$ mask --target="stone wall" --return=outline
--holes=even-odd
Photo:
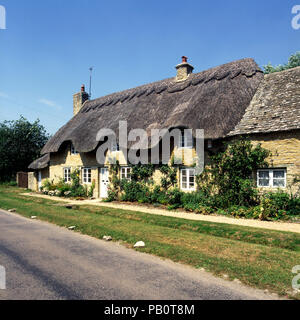
[[[268,160],[271,168],[287,168],[287,188],[284,190],[288,192],[291,191],[295,193],[299,190],[300,184],[294,184],[293,182],[295,177],[298,176],[300,177],[300,130],[295,131],[287,132],[264,134],[265,135],[259,134],[250,136],[251,141],[255,145],[259,143],[261,144],[263,148],[268,149],[272,154]],[[262,190],[270,191],[270,188],[262,188]]]
[[[33,191],[37,191],[38,187],[37,178],[35,172],[29,172],[28,175],[28,189],[32,190]]]
[[[100,193],[100,181],[99,177],[101,165],[97,161],[96,156],[96,152],[78,154],[76,155],[72,155],[70,145],[66,145],[62,147],[60,152],[51,155],[49,176],[50,180],[56,183],[63,178],[63,172],[64,168],[71,168],[71,172],[78,168],[81,169],[85,167],[91,168],[92,174],[92,181],[95,181],[95,185],[94,196],[98,198]],[[184,166],[192,166],[196,163],[197,159],[196,150],[192,149],[176,149],[172,152],[172,156],[178,157],[182,154],[183,158]],[[109,159],[115,159],[119,161],[121,166],[126,166],[127,163],[122,152],[107,152],[105,166],[109,166]],[[154,173],[153,179],[156,184],[160,184],[160,181],[162,176],[161,172],[157,169]],[[180,172],[178,168],[178,183],[180,178]],[[82,176],[81,181],[82,183]]]
[[[28,175],[28,189],[29,189],[33,191],[38,192],[39,191],[38,184],[38,171],[34,171],[36,172],[29,172]],[[49,173],[49,168],[45,168],[41,170],[41,172],[42,184],[47,178],[48,180],[50,176]]]
[[[70,146],[66,146],[63,150],[55,154],[51,154],[50,165],[50,180],[55,183],[59,182],[59,180],[63,178],[64,168],[71,168],[71,172],[78,168],[81,169],[86,167],[91,168],[92,176],[92,181],[95,181],[94,197],[98,197],[99,193],[99,165],[96,160],[96,154],[94,153],[77,154],[75,155],[71,154]],[[82,177],[80,177],[81,181],[82,183]]]
[[[293,183],[294,178],[298,175],[300,176],[300,130],[292,132],[275,133],[262,135],[263,134],[252,135],[250,138],[253,144],[261,143],[262,147],[271,151],[272,155],[268,160],[270,167],[277,168],[287,168],[287,186],[284,190],[288,192],[291,191],[294,193],[298,191],[300,187],[300,185],[294,184]],[[99,183],[100,166],[97,162],[95,152],[75,155],[71,154],[69,145],[66,145],[58,154],[51,154],[49,178],[55,182],[58,182],[63,176],[63,168],[69,168],[73,171],[77,168],[82,168],[87,167],[92,169],[92,181],[95,181],[95,186],[94,197],[99,197],[100,186]],[[190,167],[194,166],[198,162],[196,151],[193,149],[179,149],[175,148],[171,156],[178,157],[183,153],[183,166]],[[105,166],[109,166],[108,158],[114,158],[120,162],[121,166],[126,166],[127,164],[123,155],[121,152],[109,153],[108,151],[106,158]],[[154,173],[154,180],[156,184],[160,184],[161,174],[157,168]],[[205,151],[205,163],[209,163],[208,153]],[[180,171],[178,168],[178,184],[180,181]],[[261,190],[271,191],[271,188],[264,188]]]

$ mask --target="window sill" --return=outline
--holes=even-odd
[[[287,189],[287,186],[278,187],[274,186],[257,186],[257,188],[262,189],[267,189],[271,190],[274,189],[272,190],[283,189]]]

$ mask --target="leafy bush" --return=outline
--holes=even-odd
[[[199,188],[205,192],[209,191],[210,196],[213,196],[215,200],[215,206],[219,208],[228,208],[234,205],[241,206],[252,206],[258,204],[258,196],[256,187],[253,180],[251,178],[253,172],[259,168],[267,166],[266,158],[271,154],[268,150],[264,149],[259,145],[253,147],[250,141],[244,138],[227,145],[225,151],[211,156],[211,166],[205,170],[204,174],[197,179],[197,181],[205,181],[202,186],[200,182]]]
[[[232,216],[238,218],[250,218],[252,215],[251,208],[249,208],[242,206],[233,206],[229,208],[227,212]]]
[[[89,189],[87,193],[87,194],[89,198],[93,198],[94,196],[94,192],[96,184],[95,183],[95,179],[94,181],[93,179],[92,184]]]
[[[0,183],[1,185],[9,187],[16,187],[17,186],[17,182],[15,181],[10,181],[8,182],[4,182]]]
[[[182,193],[179,189],[175,188],[175,189],[170,190],[166,192],[166,196],[167,204],[168,204],[174,207],[174,206],[178,208],[182,206],[182,200],[183,191]]]
[[[199,192],[186,193],[182,193],[181,200],[183,208],[187,210],[188,211],[197,211],[204,207],[212,206],[213,202],[212,198],[208,195],[202,191],[197,191]]]
[[[95,184],[92,184],[92,185],[89,191],[86,186],[82,186],[80,183],[80,171],[78,168],[71,173],[71,184],[67,183],[66,184],[62,178],[57,184],[56,184],[48,179],[45,180],[42,185],[42,191],[44,194],[48,194],[52,196],[69,197],[82,197],[84,198],[88,196],[94,192]]]
[[[145,185],[141,184],[136,181],[129,181],[123,180],[121,183],[121,188],[123,192],[121,196],[121,200],[123,201],[130,202],[137,202],[145,203],[149,202],[151,193],[150,192],[149,188]]]
[[[177,170],[175,167],[166,165],[162,165],[159,169],[163,176],[161,179],[161,185],[162,189],[167,190],[171,187],[175,187],[177,184]]]
[[[282,191],[277,191],[279,192],[273,192],[267,193],[267,194],[263,196],[269,201],[269,205],[272,209],[275,214],[279,214],[281,210],[281,212],[286,212],[286,214],[291,215],[299,215],[300,213],[300,198],[295,197],[286,193]]]
[[[118,191],[113,190],[115,189],[109,188],[108,189],[108,197],[102,201],[107,202],[112,202],[118,200]]]
[[[148,182],[151,177],[153,176],[154,170],[154,165],[151,164],[145,165],[138,164],[138,165],[132,167],[131,178],[134,181],[144,182]]]
[[[71,189],[71,185],[64,183],[60,184],[58,187],[57,185],[57,190],[61,191],[60,192],[60,196],[68,197],[66,196],[71,195],[72,191]]]

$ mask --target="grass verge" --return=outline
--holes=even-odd
[[[194,221],[130,211],[102,207],[86,206],[80,206],[77,210],[72,210],[59,206],[60,202],[38,198],[29,198],[21,194],[19,189],[11,187],[0,186],[0,207],[7,210],[13,208],[20,214],[26,217],[36,216],[41,220],[51,222],[63,227],[75,225],[77,231],[100,239],[105,235],[111,235],[115,241],[120,241],[131,248],[136,242],[141,240],[146,243],[146,248],[138,250],[199,268],[203,268],[216,275],[227,274],[231,280],[237,278],[245,284],[262,289],[267,289],[282,295],[286,295],[292,291],[291,283],[294,276],[291,270],[296,265],[300,265],[300,234],[268,230],[198,221]],[[296,296],[298,300],[300,295]]]

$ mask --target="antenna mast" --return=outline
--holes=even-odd
[[[93,67],[91,67],[89,68],[90,72],[90,81],[89,94],[89,98],[91,98],[92,94],[91,89],[92,91],[92,75]]]

